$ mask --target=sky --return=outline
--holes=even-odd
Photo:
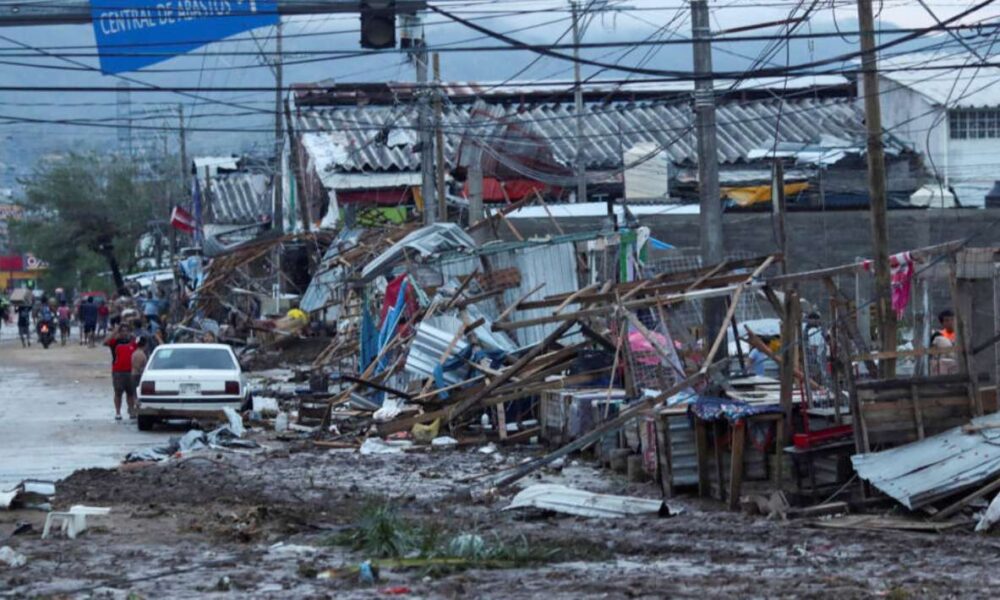
[[[133,144],[150,144],[177,151],[177,110],[184,110],[186,124],[193,129],[188,144],[191,153],[239,153],[250,149],[267,150],[273,129],[273,92],[219,92],[212,88],[273,86],[271,71],[257,51],[274,49],[274,29],[269,27],[209,45],[126,76],[133,80],[127,106],[112,92],[59,91],[55,92],[0,91],[0,161],[22,168],[43,152],[113,148],[120,144],[121,115],[131,115]],[[98,73],[94,33],[89,25],[0,28],[0,86],[116,87],[123,79]],[[340,14],[285,18],[285,82],[411,80],[415,69],[398,52],[367,57],[319,57],[317,52],[358,50],[358,16]],[[595,9],[587,20],[583,42],[599,42],[690,37],[689,6],[682,0],[579,0]],[[482,25],[528,43],[569,42],[570,15],[565,0],[442,0],[441,6]],[[518,81],[567,80],[572,77],[572,63],[523,51],[477,52],[442,52],[443,79],[455,81],[500,81],[515,77]],[[771,66],[800,63],[857,51],[856,4],[846,0],[822,0],[798,33],[844,31],[844,36],[797,41],[772,59]],[[811,0],[711,0],[713,31],[718,31],[800,15]],[[647,48],[607,48],[584,51],[587,58],[662,69],[691,70],[691,56],[688,44]],[[425,17],[425,30],[429,46],[445,48],[503,44],[435,14]],[[879,29],[928,27],[936,22],[918,0],[875,0]],[[765,42],[717,43],[714,54],[716,70],[742,70],[762,51]],[[957,0],[924,0],[939,19],[946,19],[977,3]],[[206,91],[189,95],[141,91],[142,83],[163,87],[195,87]],[[24,119],[53,120],[92,119],[104,127],[20,122]],[[1000,6],[987,7],[965,21],[1000,19]],[[733,35],[766,35],[780,31],[773,27]],[[608,71],[598,77],[625,78],[627,73]],[[584,75],[594,75],[594,69],[584,68]],[[198,129],[233,129],[225,132]]]

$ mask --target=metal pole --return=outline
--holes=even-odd
[[[700,216],[701,255],[704,266],[719,264],[724,258],[722,215],[719,182],[715,103],[712,76],[711,35],[707,0],[691,0],[694,65],[696,79],[694,101],[697,139]],[[723,298],[703,302],[703,317],[707,341],[715,339],[722,327],[726,310]]]
[[[581,42],[578,7],[575,0],[570,1],[572,16],[572,28],[574,43],[574,76],[575,88],[574,92],[575,132],[576,143],[575,154],[575,167],[577,182],[576,202],[587,202],[586,168],[583,144],[583,121],[584,115],[583,96],[581,82],[581,66],[579,60],[579,46]]]
[[[782,254],[781,270],[783,274],[787,274],[789,270],[789,266],[790,262],[788,256],[786,230],[785,224],[786,204],[786,200],[784,186],[784,177],[783,164],[780,159],[774,159],[772,177],[772,207],[773,215],[776,220],[776,226],[779,249]]]
[[[283,88],[282,37],[282,25],[280,19],[276,26],[276,55],[273,63],[275,80],[275,138],[274,145],[275,165],[273,178],[274,192],[274,202],[272,218],[272,226],[278,234],[283,233],[284,223],[283,209],[284,205],[283,156],[283,139],[284,135],[283,122],[284,117],[282,92]]]
[[[421,34],[414,55],[418,88],[418,124],[421,152],[421,170],[422,178],[421,193],[424,210],[424,221],[427,226],[436,222],[436,209],[434,184],[433,139],[431,130],[430,105],[427,87],[428,79],[428,53],[424,39]]]
[[[438,203],[437,216],[441,221],[448,221],[446,198],[445,175],[444,144],[444,136],[442,127],[443,113],[443,91],[441,84],[440,57],[439,53],[433,53],[433,67],[435,86],[434,106],[435,116],[435,147],[436,181],[437,199]]]
[[[896,319],[890,305],[891,300],[890,273],[888,242],[886,180],[877,66],[875,47],[874,20],[871,0],[858,0],[858,9],[862,57],[862,66],[867,136],[867,150],[870,206],[872,221],[872,239],[874,250],[876,312],[882,351],[890,352],[896,350]],[[896,361],[892,359],[885,359],[879,362],[880,378],[894,377]]]

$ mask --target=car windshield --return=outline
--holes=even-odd
[[[161,348],[153,355],[147,369],[152,370],[234,370],[236,366],[231,355],[227,350],[220,348]]]

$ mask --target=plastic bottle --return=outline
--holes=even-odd
[[[287,413],[283,412],[279,412],[275,420],[274,426],[276,432],[285,432],[288,428],[288,417]]]

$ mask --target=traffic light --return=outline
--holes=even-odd
[[[360,44],[362,48],[373,49],[383,49],[396,47],[396,11],[395,0],[361,0],[360,10],[361,28],[361,35]]]

